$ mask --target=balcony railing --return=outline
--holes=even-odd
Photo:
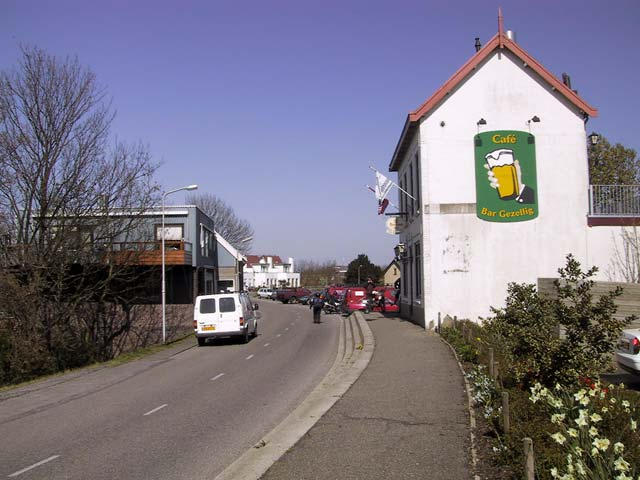
[[[137,265],[162,265],[162,259],[161,242],[120,242],[112,244],[109,258],[116,262],[136,264]],[[165,240],[165,265],[192,265],[192,243],[183,241]]]
[[[590,203],[589,214],[592,217],[640,217],[640,185],[590,185],[589,198]]]

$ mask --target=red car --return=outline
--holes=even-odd
[[[351,287],[346,290],[344,299],[342,305],[343,313],[350,314],[357,310],[368,311],[370,307],[367,301],[367,293],[365,288],[361,287]]]
[[[397,302],[397,296],[396,298],[397,290],[392,287],[376,287],[374,290],[375,299],[374,302],[373,311],[382,312],[399,312],[400,308]],[[381,297],[384,298],[384,307],[381,301]]]

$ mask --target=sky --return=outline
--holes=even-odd
[[[559,78],[566,71],[582,98],[599,110],[599,116],[590,119],[586,130],[600,132],[610,141],[640,151],[640,55],[637,45],[640,5],[637,0],[595,1],[484,1],[376,0],[114,1],[106,0],[58,1],[0,0],[0,70],[12,70],[18,62],[20,45],[37,46],[58,57],[74,56],[97,75],[98,82],[108,90],[116,115],[111,132],[121,140],[145,143],[160,166],[156,178],[165,191],[197,182],[199,193],[212,193],[231,205],[239,217],[247,220],[255,231],[251,253],[346,264],[362,252],[378,265],[388,265],[399,237],[385,233],[387,216],[377,216],[375,196],[364,187],[375,183],[370,165],[386,173],[408,112],[416,109],[474,54],[475,36],[484,44],[498,31],[497,12],[502,7],[505,28],[516,32],[518,44]],[[171,203],[184,204],[183,191],[169,197]]]

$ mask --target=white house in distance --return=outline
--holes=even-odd
[[[276,288],[283,285],[291,287],[300,287],[300,273],[294,272],[294,259],[289,257],[287,262],[283,262],[279,256],[275,255],[247,255],[244,267],[244,280],[245,288],[250,288],[269,287]]]
[[[590,212],[586,123],[597,111],[572,90],[567,76],[561,82],[516,43],[514,34],[503,30],[500,16],[498,32],[483,48],[477,45],[475,54],[419,108],[409,113],[389,166],[389,171],[398,173],[398,185],[416,199],[400,194],[399,210],[405,213],[405,225],[396,248],[401,264],[401,315],[427,328],[437,325],[438,314],[474,320],[491,315],[490,306],[503,307],[509,282],[535,283],[539,277],[557,277],[557,269],[565,265],[565,256],[571,252],[585,268],[595,265],[601,267],[600,280],[608,280],[604,273],[612,255],[612,234],[619,232],[619,223],[598,219]]]

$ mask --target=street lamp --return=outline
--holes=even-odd
[[[165,268],[165,200],[168,195],[183,190],[194,190],[198,188],[196,184],[182,187],[165,192],[162,197],[162,210],[161,214],[162,218],[161,237],[161,246],[162,268],[162,328],[163,344],[166,344],[166,291]]]

